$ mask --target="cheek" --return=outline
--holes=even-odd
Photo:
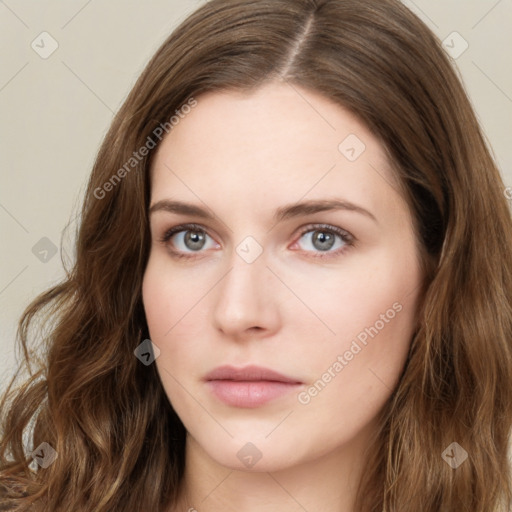
[[[300,300],[289,300],[287,304],[289,309],[287,318],[293,318],[294,324],[300,323],[299,332],[307,332],[308,326],[316,326],[315,347],[320,343],[326,348],[335,346],[341,348],[360,334],[363,340],[368,329],[374,331],[375,326],[379,332],[401,331],[415,321],[417,295],[421,279],[419,267],[414,260],[414,251],[404,251],[400,254],[388,246],[363,255],[359,254],[349,258],[336,268],[328,267],[306,268],[290,266],[283,274],[283,279]],[[305,304],[310,311],[311,315],[306,311]]]
[[[176,330],[182,329],[181,325],[186,323],[191,312],[196,315],[197,310],[196,306],[204,296],[210,286],[205,281],[204,277],[192,270],[185,272],[171,272],[169,263],[165,255],[155,254],[150,257],[143,279],[142,292],[144,307],[148,326],[153,342],[167,345]]]
[[[307,349],[309,370],[312,378],[304,390],[297,398],[300,419],[306,423],[314,422],[325,437],[335,440],[348,439],[373,420],[388,400],[397,384],[405,363],[414,331],[416,315],[416,294],[400,294],[400,287],[384,291],[372,289],[365,295],[359,295],[359,300],[364,298],[365,308],[359,308],[356,315],[352,305],[357,300],[346,295],[346,310],[340,309],[338,317],[334,315],[329,319],[338,334],[333,342],[326,338],[321,346]]]
[[[334,407],[357,412],[362,415],[375,414],[396,386],[407,356],[416,324],[418,302],[421,280],[419,266],[414,263],[414,257],[406,257],[384,249],[379,255],[375,253],[366,258],[358,258],[357,262],[335,273],[331,271],[324,273],[325,279],[318,279],[322,286],[303,288],[300,292],[329,329],[318,329],[324,334],[316,336],[314,344],[305,339],[303,345],[308,371],[314,378],[301,403],[316,403],[312,408],[318,410],[319,414]],[[339,409],[340,418],[345,417]],[[414,251],[407,253],[403,254],[414,255]]]
[[[204,351],[205,345],[204,327],[206,320],[203,308],[206,302],[202,300],[209,287],[199,275],[195,277],[189,273],[181,273],[175,272],[170,276],[169,265],[158,256],[149,260],[144,277],[142,289],[143,301],[150,338],[160,349],[160,354],[156,361],[164,387],[169,397],[173,387],[177,386],[176,382],[173,377],[181,381],[186,372],[187,381],[194,374],[201,372],[197,355]],[[200,286],[195,283],[205,284]]]

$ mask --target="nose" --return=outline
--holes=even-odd
[[[278,281],[267,267],[265,259],[262,255],[252,263],[248,263],[234,252],[231,261],[230,269],[216,288],[215,303],[213,310],[213,321],[215,328],[230,337],[240,339],[257,336],[265,337],[279,329],[281,312],[278,303],[280,290]]]

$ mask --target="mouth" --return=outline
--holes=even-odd
[[[249,366],[242,368],[237,368],[230,366],[221,366],[206,375],[204,380],[212,393],[216,398],[228,405],[243,408],[255,408],[297,390],[303,383],[299,380],[282,374],[270,369],[256,366]]]

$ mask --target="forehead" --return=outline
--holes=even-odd
[[[212,92],[197,97],[197,106],[181,119],[159,146],[151,170],[152,202],[172,196],[196,201],[203,196],[209,200],[214,196],[245,208],[274,202],[279,203],[299,200],[307,195],[307,199],[341,196],[375,209],[384,208],[383,199],[392,206],[398,195],[397,186],[383,147],[358,118],[344,108],[318,93],[285,83],[273,82],[250,93],[235,91]]]

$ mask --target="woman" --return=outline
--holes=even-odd
[[[11,510],[124,510],[271,510],[475,512],[508,511],[512,502],[508,445],[512,424],[512,280],[510,254],[512,225],[502,183],[466,95],[438,41],[417,18],[396,0],[212,0],[192,14],[157,51],[118,113],[100,149],[86,193],[75,264],[66,281],[46,292],[27,309],[20,323],[20,338],[25,347],[37,313],[51,319],[47,361],[17,390],[4,397],[0,471],[3,504]],[[22,436],[30,428],[33,438],[26,445]]]

